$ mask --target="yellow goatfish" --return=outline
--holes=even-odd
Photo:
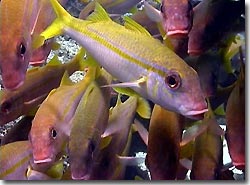
[[[123,87],[130,87],[145,98],[149,99],[153,102],[162,106],[163,108],[177,112],[185,116],[191,117],[198,114],[202,114],[207,111],[207,105],[202,93],[199,80],[197,73],[172,51],[159,41],[155,39],[141,26],[128,17],[124,17],[125,22],[123,26],[112,21],[100,4],[96,3],[95,11],[89,16],[87,20],[81,20],[73,17],[55,0],[50,1],[58,17],[54,21],[45,31],[41,33],[40,37],[34,41],[34,47],[38,47],[45,40],[64,33],[70,36],[82,45],[96,60],[103,67],[113,76],[123,83],[112,86]]]
[[[2,0],[0,8],[0,64],[0,68],[2,75],[3,83],[4,87],[10,90],[16,89],[22,85],[24,81],[27,68],[29,63],[32,56],[32,49],[31,42],[33,38],[41,33],[51,22],[54,19],[55,15],[51,9],[47,0]],[[49,40],[41,48],[37,49],[35,55],[43,55],[38,58],[46,58],[50,50],[47,49]],[[65,4],[66,0],[59,1],[63,4]]]
[[[70,122],[75,113],[78,103],[79,105],[80,100],[88,86],[95,77],[96,67],[90,67],[87,72],[83,80],[73,85],[66,74],[65,76],[64,74],[61,84],[59,88],[52,90],[48,96],[41,105],[38,110],[34,118],[31,129],[29,138],[32,144],[34,163],[49,163],[54,161],[57,154],[61,152],[64,145],[67,140],[70,133],[71,126]]]
[[[75,114],[72,120],[72,128],[70,133],[69,142],[69,159],[71,171],[71,175],[72,179],[79,180],[88,180],[90,175],[91,170],[94,162],[99,152],[99,146],[101,139],[101,135],[104,131],[108,123],[109,113],[109,104],[111,96],[111,88],[100,88],[99,86],[103,85],[110,84],[113,77],[105,71],[103,69],[98,79],[90,84],[86,90],[80,101]]]

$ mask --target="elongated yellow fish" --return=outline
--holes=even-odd
[[[72,85],[72,82],[67,82],[68,78],[64,75],[62,82],[59,88],[52,90],[48,96],[41,105],[38,110],[33,121],[30,133],[30,139],[33,151],[33,157],[35,163],[49,163],[54,161],[57,154],[62,151],[64,145],[68,138],[71,127],[70,122],[75,113],[75,111],[80,100],[88,86],[94,78],[95,74],[95,66],[87,71],[85,78],[81,81],[76,84]]]
[[[34,46],[38,46],[42,44],[44,40],[63,33],[67,34],[80,43],[111,75],[115,77],[123,83],[116,85],[122,87],[130,87],[145,98],[150,100],[166,109],[168,109],[190,117],[194,115],[201,114],[207,111],[207,105],[201,91],[199,79],[196,72],[179,57],[173,52],[165,46],[158,40],[154,39],[144,28],[129,18],[124,16],[125,24],[123,26],[112,21],[100,4],[96,3],[95,11],[88,17],[88,20],[81,20],[73,17],[55,0],[50,0],[51,3],[58,17],[45,31],[41,33],[41,38],[34,42]]]
[[[110,88],[99,88],[100,85],[110,84],[113,77],[104,70],[101,71],[100,77],[96,81],[91,83],[86,90],[80,101],[75,114],[72,120],[72,128],[70,133],[69,142],[69,157],[71,168],[71,173],[72,179],[79,180],[88,180],[95,160],[99,152],[99,146],[101,139],[101,135],[104,131],[108,123],[109,113],[109,105],[111,94]]]

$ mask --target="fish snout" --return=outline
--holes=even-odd
[[[7,74],[3,73],[2,72],[2,76],[3,86],[8,90],[15,90],[19,88],[19,87],[23,85],[25,77],[24,75],[20,74],[12,73],[14,74],[12,74],[8,72]]]
[[[37,159],[34,158],[34,163],[38,164],[43,163],[47,163],[52,162],[52,159],[51,158]]]
[[[35,147],[31,147],[33,148],[33,156],[34,162],[35,164],[48,163],[53,162],[54,160],[53,156],[51,156],[50,152],[41,148],[40,149]]]
[[[167,33],[168,36],[176,38],[180,38],[187,37],[191,27],[189,22],[187,18],[183,16],[178,14],[174,14],[168,22],[166,22],[165,29]]]
[[[90,178],[90,174],[86,172],[87,173],[79,173],[82,171],[72,171],[71,174],[71,178],[74,180],[89,180]]]
[[[183,115],[188,118],[196,120],[200,120],[204,118],[204,114],[208,111],[208,106],[206,101],[205,100],[203,101],[199,101],[199,102],[192,105],[193,106],[187,107],[181,106],[181,110]]]

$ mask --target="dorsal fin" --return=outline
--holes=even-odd
[[[54,56],[49,62],[47,65],[48,66],[56,66],[61,64],[61,62],[59,60],[57,55],[54,55]]]
[[[123,18],[125,22],[124,24],[125,28],[135,31],[139,33],[142,33],[151,37],[150,33],[142,26],[135,21],[131,18],[127,16],[123,16]]]
[[[63,76],[61,80],[60,86],[65,85],[70,85],[75,84],[70,80],[69,75],[67,71],[65,71]]]
[[[94,12],[90,14],[87,18],[87,20],[94,21],[92,22],[103,21],[111,21],[111,19],[108,14],[102,6],[97,2],[95,4],[95,8]]]

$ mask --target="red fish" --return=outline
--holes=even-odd
[[[169,37],[187,37],[189,32],[190,31],[192,27],[193,15],[193,11],[191,3],[187,0],[162,0],[161,13],[162,11],[163,21],[164,19],[163,23],[162,21],[163,27]]]
[[[181,136],[182,129],[182,125],[184,121],[183,117],[179,114],[166,110],[159,106],[155,105],[153,110],[149,128],[148,145],[146,163],[150,171],[151,176],[152,180],[172,180],[176,178],[178,163],[179,165],[179,156]]]
[[[228,143],[228,147],[230,156],[232,159],[233,165],[240,169],[245,169],[245,139],[246,141],[245,134],[245,83],[244,68],[242,67],[240,75],[238,80],[236,84],[229,97],[226,108],[226,122],[227,126],[226,137]]]

